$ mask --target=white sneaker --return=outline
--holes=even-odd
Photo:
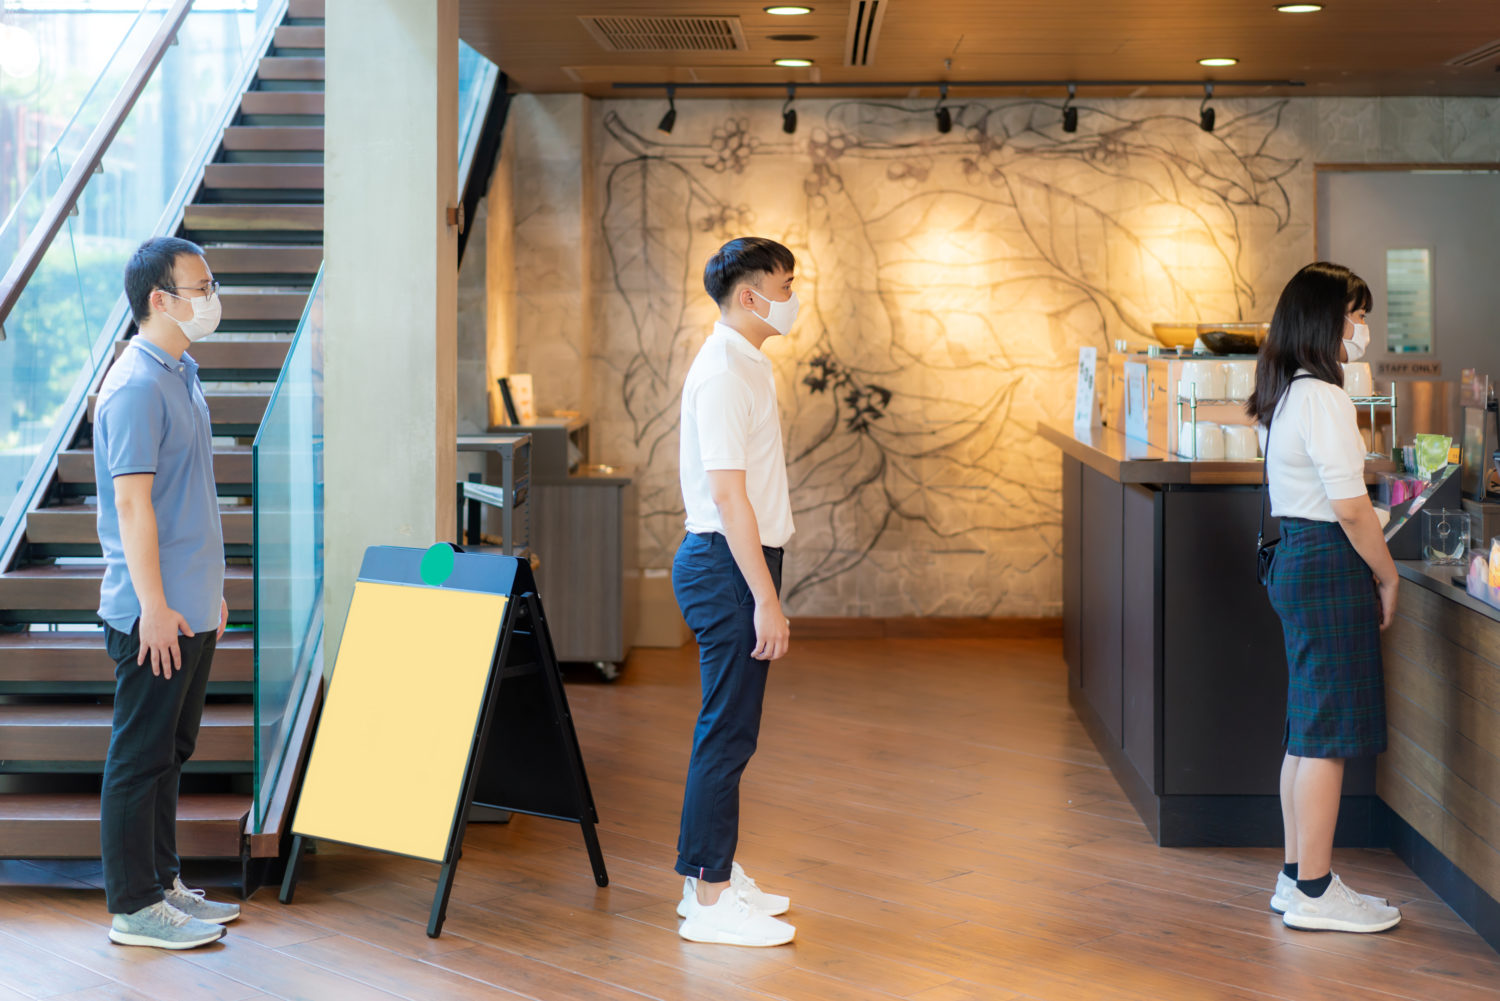
[[[108,936],[111,941],[121,945],[142,946],[173,950],[186,950],[213,943],[225,935],[223,926],[194,919],[163,900],[129,914],[113,914]]]
[[[738,862],[732,862],[730,889],[742,891],[753,909],[772,916],[778,916],[786,913],[790,905],[789,897],[767,893],[759,888],[755,880],[747,875]],[[689,897],[696,897],[697,878],[685,877],[682,899],[678,902],[677,913],[680,918],[687,918]]]
[[[741,892],[731,887],[725,888],[717,903],[711,906],[700,904],[695,895],[687,902],[688,915],[679,928],[679,936],[693,942],[759,947],[777,946],[791,942],[795,936],[795,927],[772,916],[756,911]]]
[[[1400,911],[1394,907],[1375,904],[1346,886],[1336,874],[1326,892],[1320,897],[1312,899],[1297,889],[1293,890],[1290,903],[1283,916],[1285,926],[1301,930],[1325,930],[1364,933],[1380,932],[1395,926],[1401,919]]]
[[[1278,874],[1275,890],[1271,899],[1270,908],[1274,913],[1281,914],[1285,913],[1290,904],[1292,891],[1296,890],[1296,881],[1281,870]],[[1375,905],[1383,907],[1389,906],[1387,898],[1369,895],[1360,894],[1368,901]]]

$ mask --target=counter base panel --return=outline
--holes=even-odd
[[[1383,840],[1406,865],[1493,948],[1500,952],[1500,903],[1475,882],[1409,823],[1386,804],[1378,801],[1378,820],[1384,832]]]
[[[1071,689],[1069,701],[1099,752],[1157,844],[1163,847],[1277,847],[1283,842],[1279,795],[1155,795],[1124,750],[1115,741],[1083,692]],[[1356,793],[1343,795],[1334,845],[1346,848],[1388,847],[1389,842],[1383,806],[1374,795]]]

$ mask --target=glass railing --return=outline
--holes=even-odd
[[[499,71],[495,65],[466,43],[460,40],[458,65],[459,109],[459,181],[461,198],[467,177]]]
[[[286,762],[297,710],[316,667],[316,652],[322,634],[323,554],[323,283],[320,271],[253,445],[254,575],[256,617],[255,640],[255,789],[254,832],[263,829],[278,776]]]
[[[24,236],[40,217],[47,199],[25,198],[56,160],[70,167],[115,95],[140,59],[170,6],[160,0],[152,0],[88,9],[75,6],[7,4],[0,32],[0,159],[7,167],[0,179],[0,267],[10,261]]]
[[[0,318],[5,338],[0,341],[0,553],[6,550],[50,462],[129,319],[120,281],[128,255],[147,237],[167,232],[180,212],[252,73],[285,6],[221,0],[192,6],[177,33],[178,44],[169,47],[77,200],[75,211],[55,237],[9,314]],[[37,201],[45,206],[72,165],[56,150],[34,180]]]

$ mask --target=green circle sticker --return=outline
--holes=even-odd
[[[429,586],[436,587],[443,585],[453,573],[455,562],[455,551],[448,543],[439,543],[427,549],[420,563],[420,575],[423,582]]]

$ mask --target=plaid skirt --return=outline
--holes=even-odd
[[[1270,600],[1282,623],[1289,674],[1286,721],[1283,742],[1288,753],[1301,757],[1348,758],[1379,754],[1387,747],[1385,704],[1380,634],[1380,604],[1372,572],[1352,546],[1340,524],[1284,518],[1268,590]]]

